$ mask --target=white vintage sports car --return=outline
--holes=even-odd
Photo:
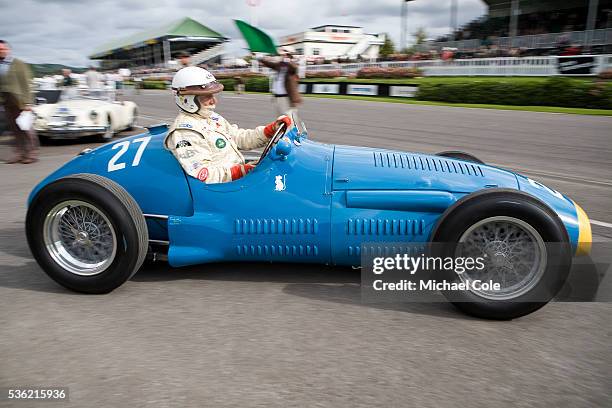
[[[39,91],[37,98],[37,104],[33,109],[35,116],[34,127],[40,137],[45,138],[73,138],[96,135],[103,141],[109,141],[117,132],[134,127],[137,119],[137,105],[130,101],[114,101],[113,94],[106,91],[69,88],[59,90],[51,90]]]

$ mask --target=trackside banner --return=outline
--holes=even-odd
[[[356,84],[347,84],[347,94],[352,95],[356,95],[377,96],[378,94],[378,85]]]
[[[389,96],[396,97],[406,97],[411,98],[415,97],[418,90],[418,86],[390,86],[389,91]]]
[[[594,75],[597,67],[595,57],[591,56],[558,56],[558,70],[561,75]]]
[[[369,83],[348,83],[343,81],[341,82],[304,82],[300,83],[299,88],[300,92],[306,94],[327,94],[348,95],[371,96],[407,98],[412,98],[416,97],[418,90],[418,84],[397,85]]]
[[[312,89],[312,93],[323,94],[339,94],[339,84],[313,84]]]

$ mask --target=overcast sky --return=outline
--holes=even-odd
[[[233,55],[243,55],[245,46],[231,19],[250,19],[252,8],[247,5],[247,0],[176,0],[170,1],[140,0],[0,0],[0,38],[8,41],[13,47],[14,55],[31,63],[59,63],[78,66],[88,65],[88,56],[97,47],[109,41],[144,30],[164,25],[176,19],[188,16],[232,39],[227,48]],[[367,32],[388,32],[397,45],[400,35],[400,0],[259,0],[259,5],[256,9],[258,26],[274,37],[300,32],[309,27],[326,24],[339,24],[363,26]],[[417,27],[424,27],[430,38],[449,33],[451,0],[415,0],[409,4],[408,18],[409,32],[414,32]],[[458,21],[460,25],[484,14],[486,9],[482,0],[459,0]]]

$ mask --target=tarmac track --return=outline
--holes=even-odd
[[[87,296],[70,293],[49,280],[32,259],[23,236],[24,202],[33,185],[91,142],[74,144],[58,143],[43,148],[41,161],[33,166],[1,165],[0,246],[0,386],[69,386],[71,406],[195,406],[322,406],[339,407],[376,406],[467,407],[514,406],[603,407],[612,400],[612,306],[608,303],[551,303],[535,314],[508,323],[472,319],[456,312],[449,304],[361,304],[358,271],[309,265],[221,264],[172,269],[163,263],[145,266],[132,280],[107,296]],[[573,197],[599,225],[593,225],[597,241],[612,238],[612,142],[612,118],[523,112],[484,110],[308,98],[300,112],[313,139],[329,142],[428,152],[467,150],[487,162],[518,170]],[[218,112],[245,128],[266,123],[275,117],[266,95],[222,95]],[[139,103],[142,125],[171,120],[176,111],[167,92],[147,91],[129,98]],[[0,145],[0,159],[10,154],[5,140]],[[26,401],[13,406],[29,406]]]

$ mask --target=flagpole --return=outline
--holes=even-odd
[[[400,43],[398,52],[402,52],[407,46],[407,30],[408,4],[410,2],[414,0],[401,0],[401,8],[400,17],[401,21],[400,34]]]
[[[401,7],[400,18],[401,22],[400,29],[400,40],[398,53],[402,53],[405,46],[406,38],[406,15],[407,3],[405,0],[401,0]]]
[[[246,0],[247,4],[250,8],[250,23],[253,27],[258,25],[257,7],[261,4],[261,0]]]

